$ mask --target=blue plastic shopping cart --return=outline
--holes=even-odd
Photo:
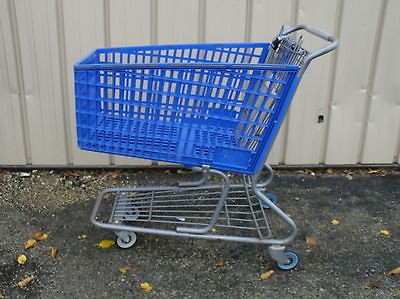
[[[78,143],[80,149],[182,164],[205,175],[200,181],[181,184],[177,187],[153,187],[105,190],[99,195],[92,217],[93,224],[115,231],[118,245],[123,248],[131,247],[136,241],[136,232],[270,244],[269,252],[280,268],[291,269],[297,265],[298,255],[285,249],[284,245],[291,242],[296,234],[296,227],[293,221],[277,207],[265,191],[265,187],[272,179],[272,171],[265,161],[304,71],[312,60],[336,48],[338,42],[336,38],[316,29],[301,25],[280,32],[272,43],[237,43],[141,46],[97,49],[74,66],[75,76],[76,120]],[[302,47],[303,38],[293,39],[292,33],[301,29],[331,42],[327,47],[310,53]],[[265,207],[283,219],[291,227],[288,238],[273,239]],[[243,183],[232,185],[223,170],[243,174]],[[223,185],[209,185],[206,178],[211,174],[222,176]],[[257,182],[264,164],[271,174],[264,183]],[[107,209],[111,209],[111,216],[106,220],[100,219]]]

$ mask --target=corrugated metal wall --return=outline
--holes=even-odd
[[[0,165],[64,166],[69,165],[83,166],[122,165],[149,165],[150,161],[85,152],[76,147],[73,88],[73,64],[94,48],[107,46],[172,43],[270,41],[283,24],[290,25],[302,23],[318,27],[339,37],[341,42],[340,47],[335,53],[316,60],[307,71],[299,88],[288,116],[269,157],[271,164],[313,164],[400,163],[400,40],[398,32],[400,25],[400,1],[396,0],[211,0],[42,0],[0,0]],[[319,41],[307,39],[305,44],[310,49],[321,46]]]

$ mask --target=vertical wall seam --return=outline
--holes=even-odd
[[[291,20],[293,26],[294,25],[298,25],[297,24],[299,18],[298,13],[299,15],[299,0],[292,0]]]
[[[383,29],[384,17],[386,13],[387,4],[387,0],[382,0],[377,22],[371,59],[371,64],[370,64],[366,94],[366,101],[364,109],[363,117],[363,121],[361,129],[360,140],[358,152],[357,157],[357,163],[361,163],[364,152],[367,135],[369,118],[371,113],[372,93],[374,88],[376,76],[375,77],[377,62],[379,55],[380,47],[382,36]]]
[[[245,42],[249,42],[251,40],[252,24],[252,18],[253,4],[253,0],[247,0],[246,3],[245,28]]]
[[[31,145],[29,133],[29,128],[27,108],[26,97],[25,84],[23,74],[22,60],[21,47],[19,37],[19,31],[18,26],[16,9],[14,0],[8,0],[8,8],[10,17],[11,27],[12,36],[13,48],[15,52],[15,61],[17,78],[17,82],[18,92],[20,104],[21,116],[24,144],[25,159],[27,165],[32,165],[32,152],[30,147]]]
[[[334,89],[336,82],[336,73],[337,69],[338,59],[340,48],[340,43],[339,47],[333,51],[331,61],[330,72],[329,76],[330,84],[328,92],[328,108],[325,128],[324,129],[326,133],[322,135],[321,146],[320,158],[319,160],[321,164],[326,164],[326,159],[328,147],[329,135],[329,131],[331,123],[332,111],[331,106],[332,108],[332,104],[334,97]],[[338,0],[336,11],[335,22],[335,26],[333,34],[337,37],[340,37],[342,26],[342,21],[344,5],[343,0]]]
[[[110,47],[111,43],[111,39],[110,16],[110,0],[104,0],[103,4],[103,8],[104,28],[104,43],[105,47]],[[115,165],[115,156],[110,154],[109,157],[109,164],[111,165]]]
[[[205,33],[206,15],[206,0],[199,0],[199,5],[198,24],[198,43],[204,43],[205,41]]]
[[[393,162],[396,163],[400,163],[400,125],[399,125],[397,137],[398,142],[397,149],[393,156]]]
[[[72,139],[71,124],[71,120],[68,91],[67,88],[67,73],[66,52],[65,29],[64,17],[63,0],[56,0],[56,6],[57,28],[58,37],[60,72],[61,95],[63,111],[64,121],[64,130],[66,141],[66,146],[67,164],[72,166],[73,162]]]
[[[104,0],[103,15],[104,13],[104,41],[105,47],[110,47],[111,43],[110,28],[110,0]]]
[[[151,0],[150,5],[150,38],[151,44],[157,44],[158,42],[158,9],[157,0]]]
[[[287,113],[286,114],[285,120],[281,130],[283,134],[282,139],[282,148],[279,159],[279,164],[286,164],[286,158],[288,154],[288,140],[289,136],[290,118],[290,106],[289,109]],[[299,6],[299,0],[293,0],[292,2],[291,17],[291,25],[297,25],[298,20]]]

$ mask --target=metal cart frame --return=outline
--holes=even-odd
[[[175,187],[114,188],[105,190],[99,194],[90,219],[96,226],[114,231],[117,236],[117,245],[122,248],[128,248],[134,245],[137,238],[135,233],[144,233],[173,236],[255,243],[269,245],[269,253],[280,269],[288,270],[296,267],[299,259],[297,253],[285,249],[296,237],[297,227],[293,220],[277,206],[276,198],[265,188],[273,179],[273,169],[265,162],[269,149],[263,151],[263,161],[254,173],[249,170],[243,171],[242,183],[232,184],[228,175],[222,171],[228,169],[207,165],[189,167],[196,172],[201,172],[203,176],[199,181],[182,183]],[[300,80],[312,60],[333,50],[338,46],[337,38],[322,31],[305,25],[300,25],[281,31],[272,43],[266,60],[270,67],[275,63],[283,63],[300,66],[292,87],[287,94],[289,100],[286,107],[282,108],[281,117],[277,120],[281,123]],[[289,35],[300,30],[304,30],[329,42],[328,46],[310,53],[302,48],[303,37],[295,42]],[[281,238],[273,238],[269,222],[271,212],[288,225],[288,236]],[[76,72],[92,69],[111,71],[116,67],[112,64],[100,65],[86,65],[77,63],[74,68]],[[153,64],[133,65],[125,64],[123,68],[160,67]],[[219,177],[221,184],[209,184],[207,179],[211,176]],[[177,63],[173,67],[188,68],[194,67],[192,63]],[[262,164],[269,175],[262,182],[260,177],[263,169]],[[279,129],[280,123],[271,133],[273,141]],[[241,173],[241,171],[233,168],[235,172]],[[218,64],[211,66],[218,69]],[[203,65],[210,68],[209,63]],[[168,70],[168,65],[162,66]],[[278,75],[275,80],[281,80]],[[198,63],[197,67],[203,67]],[[242,67],[233,65],[231,67]]]

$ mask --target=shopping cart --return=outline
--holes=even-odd
[[[177,186],[107,189],[99,194],[90,220],[97,226],[114,231],[117,236],[117,244],[122,248],[129,248],[137,241],[136,233],[142,233],[269,244],[269,253],[280,269],[292,269],[298,264],[298,255],[284,247],[295,239],[297,229],[294,221],[277,206],[276,197],[267,192],[266,187],[273,179],[272,169],[265,161],[297,87],[304,72],[312,60],[335,49],[339,43],[336,38],[321,31],[304,25],[299,25],[286,30],[282,29],[272,43],[238,43],[171,45],[161,45],[97,49],[74,66],[76,106],[76,120],[78,144],[80,149],[182,164],[204,176],[198,181],[182,183]],[[295,40],[292,33],[299,30],[304,30],[329,42],[328,46],[310,53],[302,47],[303,37]],[[270,222],[274,217],[287,224],[286,237],[276,238],[272,233]],[[226,171],[242,174],[241,182],[232,184]],[[268,172],[267,178],[260,182],[260,176],[264,166]],[[209,183],[209,176],[219,177],[220,183]]]

